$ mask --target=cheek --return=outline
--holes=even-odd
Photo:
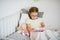
[[[33,17],[32,13],[31,15],[30,13],[30,17]]]
[[[37,15],[38,15],[38,13],[34,14]]]

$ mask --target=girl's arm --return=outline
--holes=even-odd
[[[44,22],[41,22],[40,24],[41,28],[44,28],[45,26]]]
[[[42,22],[40,23],[41,31],[42,33],[45,29],[45,25],[44,22]]]
[[[18,28],[17,26],[17,30],[22,31],[23,33],[23,29],[20,25]]]
[[[30,32],[34,29],[32,28],[31,28],[30,24],[26,24],[26,27],[29,33]]]

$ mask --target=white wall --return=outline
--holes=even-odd
[[[50,27],[56,28],[57,27],[58,28],[60,26],[60,19],[59,18],[60,17],[60,5],[59,4],[60,4],[60,0],[40,0],[39,2],[34,2],[33,0],[0,0],[0,19],[1,19],[7,16],[17,13],[18,11],[20,11],[21,8],[27,8],[28,9],[29,7],[31,7],[31,6],[37,6],[39,8],[39,11],[41,11],[44,12],[44,18],[46,18],[47,24]],[[3,26],[1,26],[1,24],[0,24],[0,31],[2,31],[1,28],[6,30],[3,30],[4,31],[7,30],[7,29],[4,28],[9,28],[9,26],[8,26],[9,24],[7,25],[7,27],[5,27],[3,28]],[[5,34],[2,34],[2,33],[0,34],[5,35]],[[16,16],[14,17],[15,18]],[[3,25],[3,22],[2,25]],[[13,20],[13,19],[12,19]],[[13,23],[12,23],[13,24]],[[12,27],[12,26],[11,26]],[[9,31],[9,30],[8,30]],[[8,32],[7,32],[8,33]]]

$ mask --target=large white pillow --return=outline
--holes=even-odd
[[[22,13],[21,18],[19,21],[19,25],[21,26],[25,24],[27,18],[29,18],[28,14],[24,13]]]

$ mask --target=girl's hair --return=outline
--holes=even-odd
[[[31,15],[30,17],[31,12],[37,12],[38,14],[38,8],[36,7],[31,7],[29,10],[28,14],[31,20]]]

